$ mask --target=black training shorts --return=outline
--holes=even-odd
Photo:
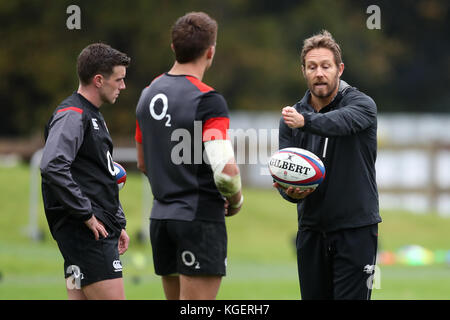
[[[378,241],[378,224],[335,231],[326,233],[305,229],[298,231],[297,242],[298,269],[302,300],[325,300],[329,299],[344,300],[370,300],[375,278],[376,260]]]
[[[103,238],[100,236],[99,240],[95,240],[93,232],[86,226],[84,222],[74,221],[67,221],[56,231],[54,236],[64,260],[64,272],[68,289],[79,289],[83,286],[96,282],[109,279],[122,278],[122,267],[118,250],[118,242],[121,230],[116,230],[104,225],[108,233],[108,238]]]
[[[179,274],[191,276],[199,275],[215,275],[224,276],[226,273],[227,237],[225,222],[216,222],[195,220],[191,221],[163,220],[151,219],[150,226],[150,235],[153,253],[153,258],[156,275],[166,275]]]

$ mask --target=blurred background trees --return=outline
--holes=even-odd
[[[219,22],[219,31],[215,62],[203,80],[226,97],[230,110],[278,110],[301,99],[307,86],[301,76],[299,55],[303,39],[323,29],[329,30],[341,46],[346,67],[342,78],[374,98],[381,112],[450,112],[450,106],[450,18],[450,2],[445,0],[393,1],[322,1],[199,0],[171,1],[167,0],[101,1],[0,0],[0,103],[1,107],[0,137],[26,137],[42,133],[44,125],[58,103],[77,89],[76,59],[80,51],[90,43],[102,41],[128,54],[133,59],[126,78],[127,90],[123,91],[115,105],[105,105],[101,110],[107,120],[110,131],[114,137],[132,137],[134,132],[135,107],[141,91],[155,77],[169,69],[174,61],[170,47],[170,29],[176,18],[190,11],[205,11]],[[65,10],[72,3],[81,8],[81,30],[70,30],[65,26],[68,15]],[[377,4],[381,10],[381,30],[369,30],[366,26],[367,6]]]

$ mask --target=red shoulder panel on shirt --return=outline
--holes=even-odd
[[[214,140],[229,140],[228,132],[227,131],[229,128],[229,118],[223,117],[215,117],[217,118],[212,118],[205,121],[203,125],[203,129],[202,140],[204,142]]]
[[[69,107],[58,110],[57,113],[64,112],[70,110],[77,112],[81,114],[83,113],[83,110],[79,108],[75,107],[71,106],[73,107]]]
[[[186,76],[186,80],[187,79],[197,87],[200,91],[205,93],[213,90],[215,89],[205,84],[198,79],[192,76]]]

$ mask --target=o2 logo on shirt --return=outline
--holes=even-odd
[[[167,127],[171,127],[171,122],[170,124],[171,119],[171,115],[167,114],[168,104],[168,99],[166,95],[162,93],[158,93],[160,94],[155,95],[150,102],[149,106],[149,110],[152,117],[156,120],[161,120],[165,118],[167,118],[165,125]],[[157,114],[155,110],[155,105],[158,100],[161,100],[162,102],[163,107],[161,113]]]
[[[106,155],[107,157],[107,161],[108,169],[111,175],[115,177],[116,175],[114,166],[114,162],[111,154],[109,150],[108,150]]]

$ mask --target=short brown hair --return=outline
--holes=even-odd
[[[342,53],[339,45],[334,39],[330,32],[326,30],[322,30],[320,33],[313,36],[304,40],[303,47],[301,53],[301,60],[302,66],[305,66],[305,57],[308,52],[313,49],[321,48],[325,48],[331,50],[333,54],[336,65],[342,64]]]
[[[79,55],[77,61],[77,70],[79,79],[82,84],[88,84],[96,74],[101,74],[106,77],[109,77],[113,72],[113,68],[116,66],[123,66],[128,67],[131,59],[125,54],[104,43],[94,43],[83,49]]]
[[[190,12],[179,18],[178,18],[172,28],[172,42],[176,59],[180,63],[185,63],[193,61],[200,57],[208,47],[215,45],[216,41],[218,27],[217,22],[204,12]]]

